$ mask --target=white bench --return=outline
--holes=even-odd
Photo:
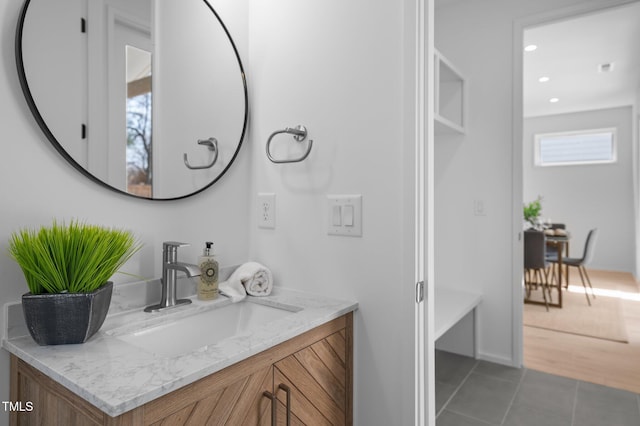
[[[482,302],[482,295],[470,292],[439,286],[435,286],[434,290],[435,320],[434,328],[435,332],[436,348],[476,358],[477,352],[477,340],[478,324],[476,307]]]

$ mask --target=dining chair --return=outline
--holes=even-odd
[[[549,280],[550,264],[546,258],[546,238],[543,232],[535,230],[526,230],[524,233],[524,264],[525,288],[528,300],[530,298],[532,289],[537,289],[540,285],[547,312],[549,309],[547,295],[551,298],[551,293]]]
[[[579,272],[589,306],[591,305],[586,284],[588,284],[591,289],[593,299],[596,297],[585,266],[589,264],[592,260],[598,235],[598,227],[590,230],[587,236],[582,257],[578,258],[567,257],[562,260],[564,265],[568,267],[576,267]],[[554,263],[558,263],[558,258],[549,258],[547,259]],[[567,288],[569,280],[567,278],[566,284]],[[586,283],[584,282],[586,277]]]

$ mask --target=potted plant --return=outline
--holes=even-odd
[[[535,200],[529,203],[524,205],[524,211],[523,209],[524,217],[525,221],[529,223],[531,228],[538,229],[540,220],[539,220],[542,208],[541,203],[543,197],[539,196]]]
[[[38,344],[45,345],[83,343],[99,330],[105,319],[110,303],[113,285],[109,280],[141,247],[130,231],[113,229],[87,224],[73,220],[67,225],[54,221],[52,227],[42,227],[38,230],[25,228],[13,233],[9,241],[9,255],[21,266],[29,291],[21,297],[25,320],[31,335]]]

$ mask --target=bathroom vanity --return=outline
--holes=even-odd
[[[257,314],[261,324],[247,326],[247,312],[233,320],[220,318],[216,324],[203,324],[196,334],[184,328],[185,339],[215,339],[204,346],[183,344],[156,336],[162,342],[155,347],[146,335],[177,324],[185,325],[194,318],[210,318],[212,310],[231,312],[236,308],[224,297],[209,303],[194,300],[192,305],[166,313],[146,313],[138,309],[109,314],[103,328],[91,339],[82,345],[38,346],[29,336],[19,335],[19,326],[13,325],[2,345],[11,353],[11,400],[33,407],[31,411],[12,412],[12,425],[33,424],[145,425],[158,424],[231,424],[254,425],[287,424],[287,417],[294,424],[352,424],[352,383],[353,313],[358,304],[277,288],[270,296],[250,299],[239,304],[256,304],[287,312],[271,319]],[[207,329],[232,328],[226,335],[216,336]],[[9,311],[8,318],[18,315]]]

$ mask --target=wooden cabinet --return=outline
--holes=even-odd
[[[348,382],[346,365],[345,336],[344,332],[337,332],[324,339],[315,343],[276,363],[274,370],[274,385],[278,401],[278,424],[282,424],[288,414],[293,425],[345,425],[350,414],[350,404],[347,393],[350,386]]]
[[[341,317],[157,399],[115,418],[111,417],[12,355],[11,360],[11,401],[33,401],[33,412],[12,412],[11,425],[195,425],[271,425],[274,414],[278,425],[285,425],[289,416],[291,425],[352,425],[352,341],[353,317],[351,313]]]

